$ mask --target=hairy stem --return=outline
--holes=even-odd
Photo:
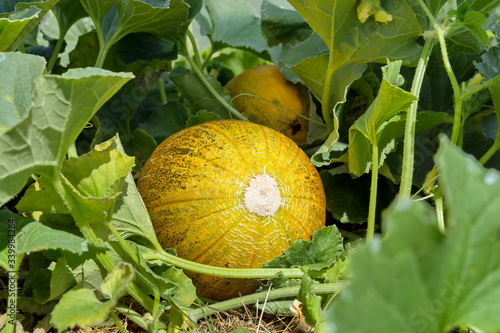
[[[434,43],[434,39],[428,38],[426,41],[416,69],[414,78],[412,83],[411,92],[417,98],[408,109],[405,127],[403,159],[401,180],[399,196],[400,200],[409,198],[411,194],[411,189],[413,182],[414,160],[415,131],[418,105],[418,100],[423,80],[429,59]]]
[[[378,145],[375,141],[372,146],[372,169],[370,193],[369,207],[368,218],[368,225],[366,233],[366,242],[370,243],[373,238],[374,234],[375,226],[376,210],[377,202],[378,178],[379,160],[378,153]]]

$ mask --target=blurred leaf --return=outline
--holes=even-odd
[[[113,49],[123,64],[128,65],[137,61],[148,61],[148,62],[159,59],[163,61],[176,59],[177,55],[177,47],[174,40],[169,38],[161,37],[146,33],[133,33],[124,37],[117,43],[115,48]]]
[[[104,45],[111,46],[125,36],[131,33],[148,33],[158,35],[165,37],[171,37],[177,35],[181,30],[182,25],[186,23],[188,14],[189,6],[181,0],[172,0],[167,2],[161,1],[119,0],[97,21],[92,17],[96,26],[98,34],[102,36]],[[96,2],[96,0],[83,0],[84,5]]]
[[[481,55],[481,62],[474,61],[475,66],[479,72],[485,76],[487,80],[491,79],[496,76],[500,75],[500,45],[495,47],[491,48],[487,51]]]
[[[297,12],[297,11],[284,8],[273,3],[268,0],[264,0],[261,6],[262,34],[266,37],[268,44],[272,46],[277,45],[280,43],[293,45],[309,38],[313,33],[311,28]]]
[[[220,103],[207,88],[196,74],[191,72],[184,68],[178,67],[171,72],[171,79],[176,85],[180,92],[182,92],[185,98],[189,100],[194,112],[201,110],[209,110],[219,115],[221,118],[226,119],[230,118],[229,113],[225,106]],[[209,75],[205,75],[205,78],[216,92],[229,103],[230,97],[228,92],[223,88],[219,82]]]
[[[197,125],[205,122],[210,121],[220,120],[221,118],[220,116],[215,113],[209,111],[203,110],[199,110],[196,114],[192,115],[190,115],[186,123],[186,127]]]
[[[275,52],[279,52],[279,48],[272,48],[268,46],[266,41],[262,35],[260,27],[261,21],[252,6],[241,0],[205,0],[204,5],[210,17],[204,17],[199,21],[203,28],[202,33],[209,35],[212,42],[217,42],[234,47],[248,49],[263,54],[268,58]]]
[[[496,218],[499,213],[500,201],[499,172],[494,170],[486,170],[471,157],[466,155],[456,147],[443,140],[436,158],[447,208],[447,230],[445,235],[439,231],[433,209],[421,201],[396,202],[386,213],[384,221],[386,234],[383,240],[376,239],[370,247],[359,248],[351,261],[353,274],[353,281],[327,311],[329,329],[333,332],[349,330],[359,332],[447,332],[456,327],[472,327],[483,332],[496,332],[500,324],[497,299],[500,295],[500,242]]]
[[[333,214],[334,218],[343,223],[363,223],[367,222],[369,201],[369,188],[370,184],[369,179],[362,177],[354,179],[352,176],[346,173],[334,174],[328,170],[322,170],[320,173],[322,181],[324,185],[327,201],[326,206],[327,210]]]
[[[186,106],[176,101],[169,102],[167,104],[153,111],[145,121],[139,124],[139,128],[146,130],[159,144],[161,142],[171,135],[185,128],[187,119],[188,119]]]
[[[35,84],[34,82],[37,77],[41,76],[45,68],[45,61],[42,57],[19,53],[0,53],[0,76],[2,79],[0,82],[0,108],[2,111],[0,114],[0,135],[7,130],[11,128],[27,116],[29,107],[31,106],[31,97]]]
[[[0,136],[0,189],[0,203],[4,203],[21,190],[29,176],[33,173],[40,174],[53,180],[59,177],[59,172],[67,151],[78,135],[96,111],[132,76],[125,73],[115,73],[93,68],[70,70],[61,76],[45,75],[38,77],[35,81],[35,88],[31,106],[28,117],[24,118],[17,126],[7,131]]]

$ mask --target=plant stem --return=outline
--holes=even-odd
[[[190,65],[193,70],[203,84],[216,99],[220,103],[233,115],[237,118],[241,120],[248,121],[247,117],[242,114],[228,103],[214,88],[208,81],[189,55],[186,55],[186,58]]]
[[[373,238],[374,234],[375,226],[376,210],[377,202],[378,178],[379,161],[378,152],[378,143],[374,142],[372,145],[372,169],[370,193],[369,207],[368,218],[368,225],[366,235],[366,242],[370,243]]]
[[[52,54],[50,58],[47,67],[47,71],[51,73],[59,56],[60,52],[61,49],[64,42],[65,36],[67,33],[67,29],[63,30],[61,30],[61,25],[60,28],[60,35],[58,40],[55,46]]]
[[[333,113],[333,108],[331,105],[331,98],[330,93],[333,80],[333,75],[335,71],[338,67],[335,63],[334,57],[332,52],[330,52],[328,66],[323,87],[321,105],[322,103],[322,111],[323,117],[330,131],[337,130],[337,127],[335,115]]]
[[[257,300],[266,299],[269,301],[284,298],[297,296],[301,286],[296,286],[294,287],[280,288],[268,291],[261,292],[235,298],[230,300],[219,302],[213,305],[203,307],[193,310],[188,310],[188,316],[194,323],[201,319],[221,311],[225,311],[246,305],[255,304]],[[345,285],[344,283],[325,283],[323,284],[314,284],[312,292],[319,294],[331,294],[337,292],[342,289]]]
[[[445,231],[444,211],[443,199],[442,195],[439,195],[439,197],[435,198],[434,202],[435,202],[437,217],[438,227],[440,231],[444,233]]]
[[[256,278],[264,279],[273,277],[280,272],[289,278],[301,278],[304,274],[303,270],[299,268],[234,268],[218,267],[196,263],[173,255],[166,252],[153,251],[143,252],[143,258],[149,261],[158,260],[170,265],[187,270],[198,273],[214,276],[236,278],[249,278],[258,279]]]
[[[123,326],[119,318],[113,309],[111,312],[110,310],[110,315],[115,323],[120,332],[121,333],[127,333],[127,332]]]
[[[161,76],[160,74],[160,76],[157,83],[160,96],[160,99],[162,103],[162,105],[166,105],[168,102],[167,97],[165,91],[165,87],[164,82]]]
[[[100,68],[102,68],[109,49],[108,44],[105,45],[100,47],[97,59],[96,60],[95,67]]]
[[[463,93],[462,97],[464,100],[473,95],[484,89],[485,89],[496,83],[500,82],[500,75],[498,75],[482,83],[475,86],[469,88],[465,91]]]
[[[414,162],[414,154],[415,134],[416,120],[417,116],[418,100],[423,80],[431,52],[434,45],[434,38],[427,38],[418,63],[410,92],[417,98],[408,109],[405,127],[403,159],[401,181],[399,195],[400,200],[409,198],[411,194],[411,190],[413,182]]]
[[[480,163],[483,165],[485,165],[488,161],[500,148],[500,127],[498,132],[497,130],[497,135],[493,145],[489,148],[487,152],[479,159],[479,163]]]
[[[186,31],[186,35],[188,38],[192,47],[194,58],[193,60],[197,67],[199,68],[203,68],[201,58],[196,40],[193,35],[190,29],[187,29]]]

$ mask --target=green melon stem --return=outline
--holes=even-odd
[[[304,275],[304,271],[299,268],[232,268],[220,267],[202,264],[187,260],[165,252],[161,252],[154,250],[143,252],[143,258],[148,261],[153,261],[157,260],[169,265],[170,265],[193,272],[213,276],[232,278],[270,279],[280,272],[287,278],[300,278]]]
[[[243,296],[213,304],[208,307],[202,307],[192,310],[188,310],[187,315],[191,321],[196,323],[199,320],[212,315],[218,312],[225,311],[240,307],[243,305],[249,305],[256,304],[257,301],[261,300],[265,300],[269,301],[286,298],[295,297],[297,296],[301,287],[299,286],[293,286],[295,287],[290,287],[274,289],[269,291],[265,291]],[[326,294],[328,295],[336,293],[345,287],[346,283],[325,283],[321,284],[317,284],[313,285],[312,293],[318,294]]]

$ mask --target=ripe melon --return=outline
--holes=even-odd
[[[256,268],[280,254],[298,239],[309,239],[314,231],[321,228],[325,222],[325,195],[319,174],[303,151],[291,140],[273,129],[253,123],[235,120],[221,120],[201,124],[183,130],[171,136],[158,146],[144,166],[138,181],[138,188],[150,215],[159,241],[166,248],[175,249],[180,257],[207,265],[236,268]],[[186,272],[192,279],[200,295],[216,299],[226,299],[254,292],[258,286],[258,281],[249,279],[223,278],[194,273]]]
[[[247,70],[238,75],[228,82],[225,87],[233,99],[233,104],[236,109],[246,115],[250,121],[273,128],[291,139],[298,144],[306,143],[308,128],[308,117],[311,104],[308,90],[302,84],[295,84],[287,80],[283,75],[277,65],[265,65],[255,67]]]

